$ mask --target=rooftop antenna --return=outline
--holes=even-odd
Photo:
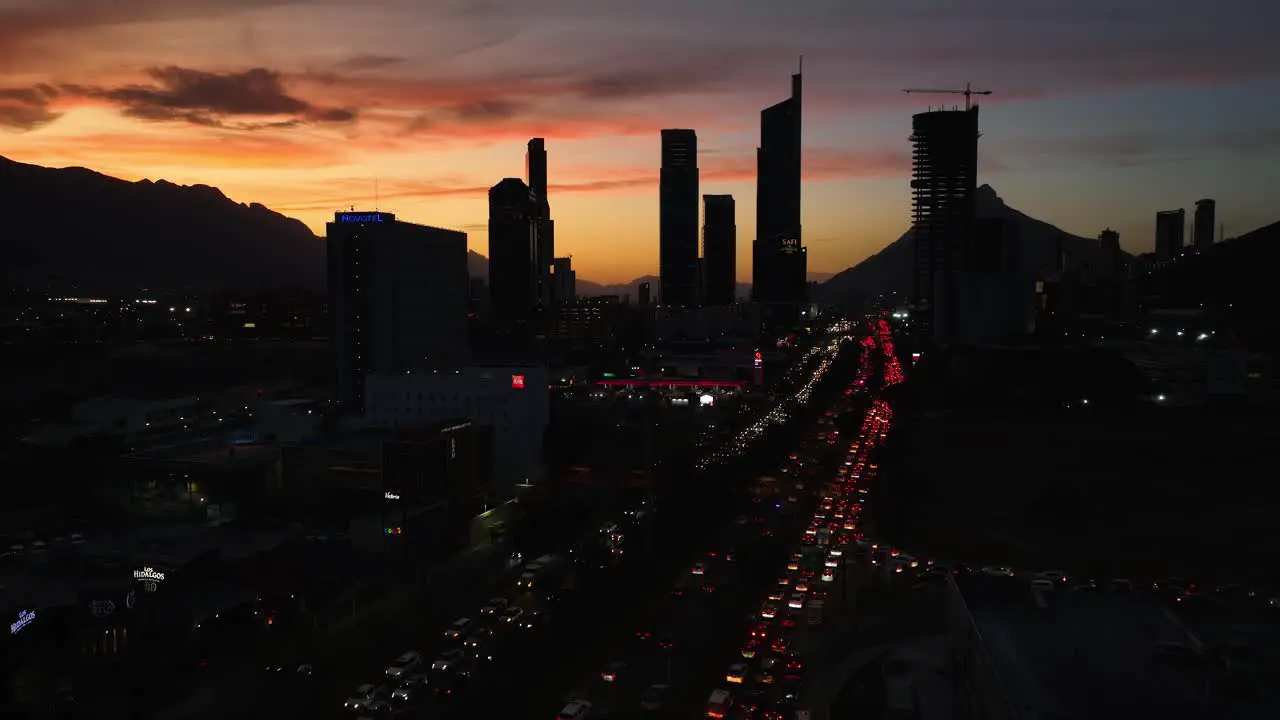
[[[799,66],[798,70],[801,75],[803,74],[803,54],[799,54]]]
[[[378,179],[375,175],[375,212],[379,210],[379,196]]]

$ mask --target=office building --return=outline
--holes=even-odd
[[[537,219],[537,230],[535,238],[535,279],[539,310],[545,310],[552,303],[553,289],[551,279],[552,266],[554,261],[554,222],[551,218],[548,195],[547,155],[544,138],[533,138],[528,143],[526,157],[526,183],[536,199]]]
[[[647,309],[651,304],[651,284],[647,281],[639,283],[638,290],[638,302],[640,308]]]
[[[732,305],[736,299],[736,210],[733,195],[704,195],[703,262],[703,300],[705,305]]]
[[[1216,229],[1216,202],[1211,199],[1203,199],[1196,202],[1193,224],[1193,245],[1199,251],[1214,245],[1214,236]]]
[[[336,371],[335,400],[343,414],[363,414],[365,377],[372,373],[395,373],[461,366],[467,362],[469,281],[467,269],[467,238],[466,233],[398,221],[393,214],[376,212],[339,212],[327,227],[328,276],[331,336]]]
[[[616,345],[624,335],[624,312],[627,308],[618,295],[608,295],[578,298],[560,303],[555,310],[555,328],[556,336],[572,345],[594,349]]]
[[[495,326],[508,330],[527,329],[531,327],[536,315],[539,288],[537,278],[536,256],[539,224],[539,210],[537,197],[525,182],[517,178],[505,178],[489,190],[489,310]]]
[[[659,302],[664,305],[689,307],[697,304],[698,267],[699,175],[697,160],[697,139],[695,131],[687,129],[663,129],[661,135],[659,271],[660,291]]]
[[[977,167],[978,106],[965,110],[941,110],[913,115],[913,169],[911,182],[913,197],[913,232],[915,247],[914,297],[918,310],[916,317],[933,341],[941,343],[953,342],[959,326],[961,279],[966,255],[973,240]]]
[[[1109,257],[1118,254],[1120,251],[1119,236],[1118,232],[1109,228],[1105,228],[1098,236],[1099,244],[1105,255]]]
[[[513,485],[533,477],[538,471],[544,435],[549,419],[549,389],[547,368],[540,366],[485,366],[463,368],[454,372],[400,374],[370,376],[368,383],[369,402],[366,417],[370,426],[384,428],[406,428],[420,426],[427,421],[440,421],[461,418],[493,427],[494,486],[499,495]]]
[[[765,304],[798,306],[805,302],[807,293],[807,249],[803,246],[801,227],[802,119],[802,73],[791,76],[791,97],[761,111],[760,143],[757,153],[757,201],[756,235],[753,243],[752,300]]]
[[[1185,210],[1181,208],[1177,210],[1161,211],[1156,214],[1156,229],[1155,250],[1158,260],[1165,260],[1173,258],[1179,255],[1184,247],[1185,225]]]
[[[572,268],[571,257],[554,258],[552,265],[552,296],[553,304],[557,306],[564,303],[572,301],[576,296],[576,273]]]

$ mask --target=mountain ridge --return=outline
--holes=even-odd
[[[1067,267],[1087,274],[1105,267],[1108,261],[1099,241],[1074,235],[1008,206],[992,186],[984,184],[978,188],[975,196],[976,214],[978,218],[1001,218],[1012,221],[1016,226],[1018,268],[1037,279],[1048,278],[1060,263],[1060,252],[1065,254]],[[834,304],[860,302],[886,292],[912,293],[914,279],[914,239],[909,228],[903,235],[856,265],[837,274],[819,286],[817,301]]]
[[[131,182],[80,166],[58,168],[22,163],[0,156],[0,211],[9,219],[0,244],[8,259],[0,268],[0,278],[10,286],[126,292],[146,288],[205,291],[234,288],[298,286],[323,291],[326,281],[324,241],[301,222],[255,202],[245,203],[229,199],[219,188],[205,184],[181,185],[162,179]],[[810,273],[816,284],[815,301],[831,303],[889,290],[909,291],[914,260],[909,232],[853,267],[835,274]],[[1025,266],[1035,270],[1051,264],[1058,247],[1088,265],[1102,261],[1098,242],[1069,234],[1007,206],[988,184],[978,188],[978,215],[984,217],[1008,217],[1018,222]],[[577,280],[578,295],[621,295],[637,298],[639,284],[649,281],[657,292],[658,277],[645,275],[623,283],[599,283],[584,279]],[[488,260],[483,254],[469,250],[467,262],[470,276],[488,279]],[[749,296],[750,283],[737,283],[738,297]]]

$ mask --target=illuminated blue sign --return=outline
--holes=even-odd
[[[394,216],[388,213],[368,212],[360,213],[336,213],[336,222],[340,224],[353,224],[376,223],[390,222],[394,221]]]

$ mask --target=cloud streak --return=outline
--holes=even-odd
[[[806,153],[804,176],[806,182],[902,176],[910,165],[908,153],[884,152],[859,153],[828,148],[815,148]],[[631,167],[579,166],[558,169],[555,176],[575,179],[551,183],[547,189],[551,195],[627,192],[650,189],[656,193],[659,180],[657,169]],[[491,187],[459,178],[438,178],[429,180],[382,180],[378,198],[383,201],[402,201],[453,197],[484,198]],[[700,169],[700,180],[705,183],[754,182],[756,175],[755,159],[751,157],[715,158]],[[283,211],[310,211],[331,209],[349,204],[353,199],[350,195],[322,200],[311,200],[277,208]],[[367,185],[367,179],[350,181],[359,186]]]
[[[241,72],[219,73],[173,66],[151,69],[146,72],[152,82],[147,84],[133,84],[109,88],[65,84],[62,90],[73,95],[102,101],[119,108],[124,115],[143,121],[179,121],[201,126],[242,130],[291,127],[306,123],[343,123],[355,120],[357,111],[349,108],[319,107],[292,95],[284,87],[279,73],[263,68],[254,68]]]

